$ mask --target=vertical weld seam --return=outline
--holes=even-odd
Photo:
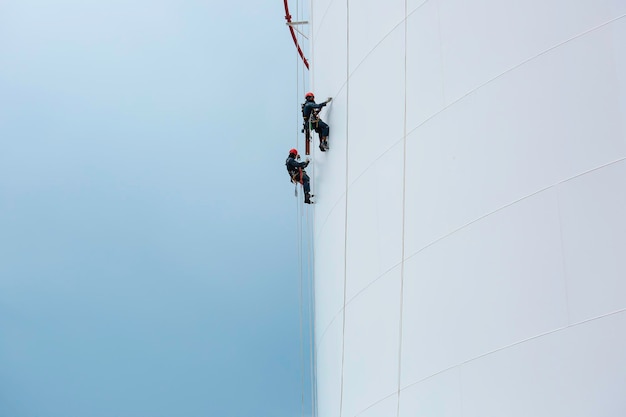
[[[407,48],[408,41],[407,4],[407,0],[405,0],[404,31],[404,98],[403,153],[403,169],[402,192],[402,231],[400,283],[399,317],[398,358],[398,371],[397,404],[397,417],[400,417],[400,402],[401,388],[402,366],[403,321],[404,282],[405,252],[405,224],[406,202],[406,156],[407,134]]]
[[[312,251],[313,262],[310,266],[311,270],[311,286],[312,306],[313,310],[312,315],[312,334],[311,339],[313,356],[312,375],[313,384],[312,391],[312,409],[313,417],[316,417],[318,413],[318,382],[317,378],[318,370],[316,341],[317,333],[315,328],[317,321],[316,317],[317,313],[316,302],[316,292],[315,266],[316,262],[315,253],[315,237],[316,211],[314,211],[311,238],[313,240]],[[309,56],[314,62],[314,38],[315,34],[314,27],[314,22],[313,5],[311,1],[308,6],[308,13],[310,24],[309,28],[310,40],[308,44],[309,48]],[[309,85],[313,85],[313,65],[309,71]],[[305,70],[303,67],[303,92],[306,91],[305,84]]]
[[[565,297],[567,324],[569,327],[571,324],[571,320],[570,307],[568,277],[566,264],[565,259],[565,245],[563,235],[563,226],[561,202],[559,187],[560,183],[555,186],[554,192],[555,196],[559,231],[559,240],[561,252],[561,262],[563,277],[563,288]]]
[[[345,198],[344,221],[344,281],[343,290],[342,345],[340,398],[339,411],[339,417],[343,416],[344,373],[345,355],[345,340],[346,318],[346,299],[347,277],[347,247],[348,225],[348,178],[349,168],[348,166],[349,136],[349,65],[350,61],[349,56],[349,47],[350,43],[349,34],[349,0],[346,0],[346,123],[346,139],[345,174]]]

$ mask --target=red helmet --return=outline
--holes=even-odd
[[[297,149],[293,148],[292,149],[291,148],[289,152],[290,156],[291,154],[298,155],[298,153]]]
[[[314,98],[314,94],[312,92],[308,92],[305,94],[305,98]]]

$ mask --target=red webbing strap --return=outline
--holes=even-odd
[[[305,128],[305,155],[310,155],[310,125],[308,121],[309,120],[307,120]]]
[[[292,37],[293,40],[298,52],[303,61],[303,62],[307,69],[309,69],[309,64],[302,51],[298,42],[294,28],[288,23],[291,23],[291,16],[289,12],[288,1],[289,0],[284,0],[284,6],[286,15],[285,18],[288,24]]]

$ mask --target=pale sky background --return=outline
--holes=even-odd
[[[289,148],[294,147],[300,122],[295,49],[284,21],[282,0],[2,0],[0,12],[0,417],[291,417],[301,415],[299,308],[298,204],[283,164]]]

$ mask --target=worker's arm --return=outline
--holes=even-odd
[[[304,168],[308,166],[309,162],[308,158],[305,162],[301,162],[294,160],[296,159],[293,159],[288,162],[290,168]]]

